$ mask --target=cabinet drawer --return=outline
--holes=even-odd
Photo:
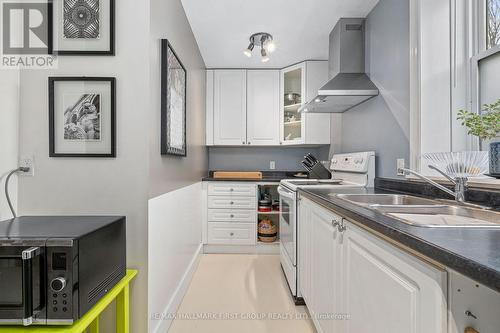
[[[231,222],[236,221],[241,222],[256,223],[256,214],[255,210],[241,210],[219,209],[208,209],[208,222]]]
[[[251,196],[256,197],[256,185],[252,183],[246,184],[240,184],[221,182],[216,183],[208,183],[208,195],[221,195],[242,196],[246,196],[250,197]]]
[[[250,197],[241,197],[225,196],[227,197],[221,196],[208,196],[208,208],[231,209],[245,209],[256,210],[256,196]]]
[[[252,245],[256,243],[256,224],[246,223],[236,223],[232,222],[226,223],[221,222],[219,223],[208,223],[208,244],[216,244],[239,245]]]

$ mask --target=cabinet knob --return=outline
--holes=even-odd
[[[233,192],[235,190],[232,188],[230,188],[230,192]]]
[[[234,218],[234,215],[232,214],[229,216],[232,218]]]
[[[250,142],[246,143],[249,145],[252,143]]]
[[[242,144],[245,144],[245,141],[242,141]]]
[[[235,203],[232,201],[229,203],[232,205]]]
[[[234,232],[232,232],[231,231],[230,236],[234,236]]]

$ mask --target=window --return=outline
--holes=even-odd
[[[500,0],[487,0],[487,40],[486,44],[488,49],[500,44]]]

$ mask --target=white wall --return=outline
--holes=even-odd
[[[191,280],[191,276],[197,265],[197,260],[202,248],[201,237],[202,204],[201,195],[202,186],[200,182],[162,195],[149,200],[149,311],[150,323],[149,332],[162,333],[166,332],[171,323],[167,315],[174,315]]]
[[[132,0],[119,0],[116,7],[116,56],[90,57],[73,56],[59,57],[59,69],[50,71],[42,70],[21,71],[20,153],[25,154],[35,154],[36,174],[33,178],[21,177],[19,184],[19,211],[25,215],[101,214],[112,215],[127,215],[127,266],[139,269],[139,274],[131,286],[131,332],[138,333],[147,332],[147,240],[148,158],[148,140],[150,97],[148,56],[149,14],[149,2],[140,2]],[[117,122],[117,158],[49,158],[47,78],[51,76],[85,76],[116,76],[117,102],[116,116]],[[102,321],[102,332],[113,332],[112,314]]]
[[[208,156],[205,145],[205,114],[206,76],[205,65],[180,0],[151,0],[150,17],[150,38],[149,42],[150,58],[151,101],[149,132],[149,261],[149,317],[168,312],[175,312],[190,280],[190,274],[195,266],[201,244],[201,178],[207,174]],[[165,156],[160,155],[160,53],[160,40],[164,38],[168,39],[187,71],[187,157]],[[170,324],[169,320],[158,320],[150,319],[149,332],[165,332]]]
[[[0,99],[1,103],[0,110],[0,199],[0,221],[12,217],[5,198],[3,189],[6,176],[9,171],[16,168],[18,164],[18,132],[19,110],[19,70],[0,70]],[[16,209],[17,205],[17,176],[12,176],[9,187],[14,208]]]

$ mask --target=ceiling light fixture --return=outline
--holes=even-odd
[[[266,62],[270,60],[268,53],[273,53],[276,48],[271,34],[263,32],[252,34],[249,39],[250,40],[250,44],[243,52],[246,56],[250,58],[252,56],[252,52],[255,46],[261,47],[261,57],[262,55],[261,61]]]

